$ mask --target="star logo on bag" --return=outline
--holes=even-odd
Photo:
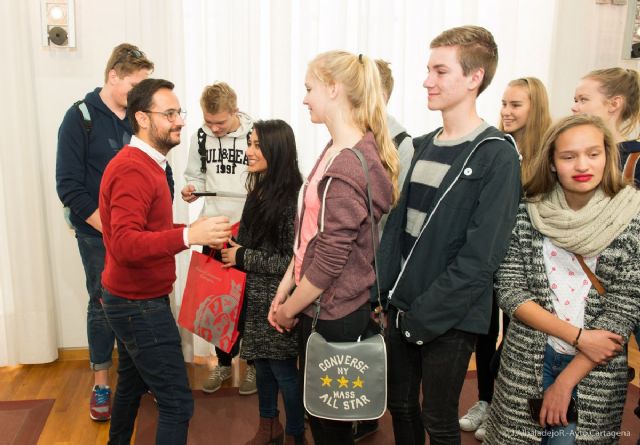
[[[321,377],[322,384],[323,388],[325,386],[331,386],[332,379],[326,375],[323,377]]]
[[[341,378],[336,381],[339,383],[339,388],[348,388],[348,386],[349,380],[347,379],[343,376],[341,376]]]
[[[364,381],[360,379],[359,375],[357,378],[357,379],[352,382],[353,388],[359,387],[357,388],[363,388]]]

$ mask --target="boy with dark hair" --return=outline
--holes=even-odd
[[[172,200],[166,181],[167,153],[179,143],[185,113],[180,107],[171,82],[160,79],[145,79],[129,92],[127,114],[135,132],[128,145],[122,148],[106,168],[100,188],[100,215],[104,230],[104,243],[106,250],[105,267],[102,277],[103,292],[102,299],[105,314],[116,335],[119,355],[118,380],[110,428],[110,445],[130,443],[141,396],[149,389],[156,398],[159,414],[155,443],[177,445],[186,444],[189,421],[193,412],[193,400],[186,372],[180,337],[171,309],[169,298],[176,277],[174,255],[194,245],[209,245],[219,248],[230,238],[230,227],[227,217],[201,218],[188,227],[173,223]]]
[[[114,335],[106,319],[100,302],[101,294],[100,277],[103,270],[105,253],[102,236],[102,226],[98,206],[100,180],[107,165],[121,147],[129,142],[132,132],[130,124],[126,117],[127,95],[131,88],[147,77],[154,70],[154,65],[138,47],[124,42],[114,48],[106,65],[104,76],[104,85],[87,94],[84,100],[77,102],[69,108],[59,129],[56,170],[56,184],[58,196],[64,205],[67,218],[75,233],[86,277],[86,286],[89,296],[87,311],[87,328],[90,365],[94,373],[94,383],[90,403],[90,417],[97,421],[109,421],[111,410],[111,391],[108,385],[114,341]]]
[[[481,119],[476,112],[476,97],[489,85],[496,69],[498,57],[497,47],[490,32],[478,26],[465,26],[445,31],[432,41],[427,77],[423,84],[428,92],[428,108],[442,112],[443,127],[414,140],[415,153],[398,204],[390,214],[383,235],[379,252],[381,290],[387,294],[389,328],[388,345],[389,379],[388,405],[392,416],[396,443],[405,445],[424,444],[426,428],[432,445],[460,443],[458,420],[458,400],[477,335],[488,331],[492,304],[493,274],[504,256],[515,219],[520,193],[519,158],[513,142]],[[419,403],[419,391],[422,384],[423,404]]]

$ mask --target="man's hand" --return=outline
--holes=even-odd
[[[86,222],[99,232],[102,233],[102,225],[100,216],[99,209],[96,209],[86,220]]]
[[[199,198],[192,193],[196,190],[195,186],[191,185],[192,184],[187,184],[181,191],[181,195],[183,200],[189,203],[193,202]]]
[[[202,217],[197,220],[189,227],[188,236],[190,245],[207,245],[215,249],[221,249],[224,244],[230,240],[231,234],[231,226],[228,217],[224,216],[217,216],[215,217]]]

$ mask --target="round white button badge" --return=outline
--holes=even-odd
[[[408,339],[409,338],[411,334],[410,333],[409,331],[405,331],[405,335]]]
[[[464,174],[464,175],[468,176],[472,174],[473,172],[472,168],[468,167],[466,168],[465,168],[463,172]]]

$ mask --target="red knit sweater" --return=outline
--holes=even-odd
[[[172,203],[165,172],[154,160],[138,148],[125,146],[107,166],[101,181],[99,207],[103,230],[103,238],[106,249],[105,266],[102,276],[102,284],[111,294],[130,299],[145,299],[158,297],[170,293],[176,278],[174,254],[186,249],[183,239],[183,225],[173,225]]]

